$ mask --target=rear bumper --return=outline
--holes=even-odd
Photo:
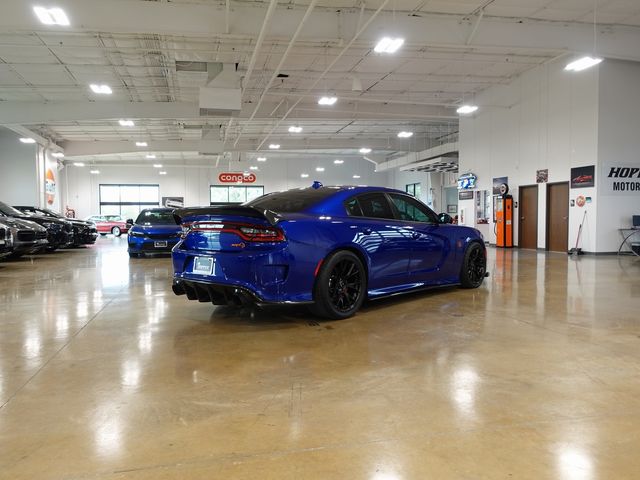
[[[293,305],[310,304],[310,301],[273,301],[262,298],[255,292],[248,288],[242,286],[229,284],[213,283],[175,278],[172,287],[173,292],[177,295],[186,295],[189,300],[196,300],[200,302],[209,302],[215,305],[234,305],[239,306],[248,304],[261,305]]]

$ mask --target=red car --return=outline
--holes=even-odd
[[[111,233],[116,236],[119,236],[128,232],[130,225],[118,215],[95,215],[86,218],[85,220],[93,222],[96,224],[97,230],[101,235],[105,235]]]

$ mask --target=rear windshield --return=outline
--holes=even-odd
[[[264,210],[270,210],[276,213],[294,213],[301,212],[320,202],[335,193],[335,190],[328,188],[321,188],[317,189],[310,189],[296,190],[274,193],[263,196],[246,203],[245,205]]]
[[[144,210],[139,214],[136,220],[135,224],[148,225],[175,225],[176,221],[173,215],[171,210],[164,211]]]

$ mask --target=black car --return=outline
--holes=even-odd
[[[47,251],[53,251],[59,248],[63,248],[73,244],[73,226],[69,221],[53,218],[26,214],[4,203],[0,202],[0,212],[6,216],[34,222],[47,229],[47,238],[48,242]]]
[[[72,224],[73,228],[73,246],[76,247],[86,245],[94,244],[99,236],[95,223],[87,221],[69,218],[64,217],[60,214],[48,209],[44,209],[31,206],[14,206],[15,209],[19,210],[25,214],[58,219],[65,220]]]
[[[48,248],[47,229],[34,222],[6,216],[0,212],[0,226],[4,227],[9,229],[12,240],[12,248],[8,255],[13,258],[17,258],[23,255],[38,253]]]

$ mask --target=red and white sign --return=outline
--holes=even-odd
[[[224,172],[219,174],[218,179],[220,183],[254,183],[256,180],[256,175],[252,173],[234,172]]]

